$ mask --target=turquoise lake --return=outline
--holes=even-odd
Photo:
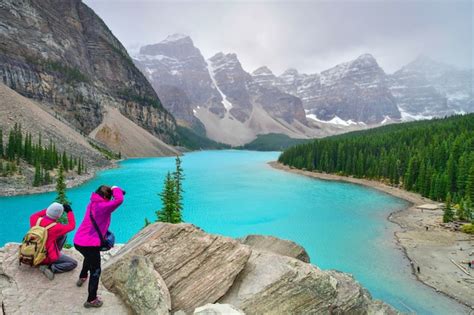
[[[386,301],[404,312],[415,311],[420,314],[462,314],[467,310],[450,299],[435,293],[432,289],[416,281],[411,272],[409,263],[396,243],[393,234],[398,227],[386,219],[390,213],[406,207],[406,202],[375,190],[352,184],[317,180],[272,169],[266,162],[278,159],[279,152],[228,151],[205,151],[189,153],[183,157],[183,167],[185,172],[184,219],[209,232],[238,238],[247,234],[266,234],[292,240],[304,246],[310,255],[312,263],[323,269],[336,269],[350,273],[369,290],[374,297]],[[67,192],[78,221],[82,220],[90,195],[100,184],[117,185],[126,190],[125,202],[114,214],[111,229],[116,235],[118,242],[126,242],[143,226],[145,217],[152,221],[161,204],[158,194],[161,190],[165,173],[174,169],[174,158],[145,158],[127,160],[120,163],[120,168],[100,172],[96,178]],[[0,198],[0,246],[7,242],[20,240],[27,230],[30,214],[46,207],[55,197],[54,193]]]

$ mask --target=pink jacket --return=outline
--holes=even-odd
[[[56,242],[58,238],[63,236],[75,228],[75,219],[72,211],[67,214],[68,224],[62,224],[58,222],[55,226],[51,227],[48,231],[48,237],[45,245],[47,252],[47,258],[40,264],[49,264],[53,263],[59,259],[60,255],[60,250]],[[57,221],[46,216],[46,209],[33,214],[30,218],[30,227],[35,226],[39,218],[43,218],[40,223],[40,226],[45,227],[52,223]]]
[[[95,193],[92,193],[91,198],[86,211],[85,216],[76,233],[74,239],[74,244],[81,246],[96,247],[101,245],[99,236],[90,219],[90,212],[92,211],[93,216],[102,234],[105,235],[110,225],[112,212],[122,204],[123,200],[123,191],[119,188],[114,188],[112,192],[113,196],[113,200],[108,200]]]

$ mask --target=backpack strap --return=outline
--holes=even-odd
[[[48,230],[57,224],[58,223],[54,222],[45,227],[46,230]]]
[[[36,223],[36,226],[40,226],[40,222],[42,221],[43,217],[39,217]]]
[[[90,215],[90,219],[93,225],[95,230],[99,237],[101,244],[105,243],[104,242],[104,237],[101,232],[99,227],[93,216],[92,211],[92,205],[89,210]]]

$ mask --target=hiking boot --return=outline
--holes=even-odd
[[[54,275],[53,271],[48,267],[50,266],[45,265],[41,265],[39,268],[39,269],[49,280],[53,280],[54,279]]]
[[[86,278],[79,278],[76,283],[77,288],[78,287],[81,287],[87,280],[87,276]]]
[[[103,304],[103,302],[97,297],[96,299],[90,302],[88,301],[85,302],[84,305],[85,308],[98,308],[102,306]]]

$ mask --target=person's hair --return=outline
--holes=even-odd
[[[110,200],[112,197],[112,191],[111,187],[110,187],[106,185],[100,185],[95,192],[96,193],[105,199]]]

